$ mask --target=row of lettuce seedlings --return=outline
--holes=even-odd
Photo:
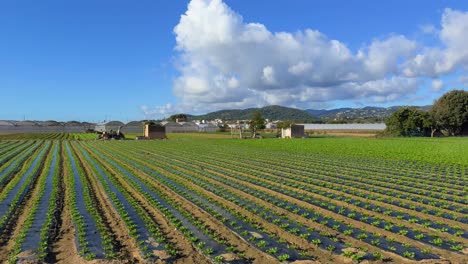
[[[31,154],[38,149],[41,144],[39,141],[35,144],[30,144],[23,146],[18,150],[13,153],[8,157],[8,161],[5,162],[0,171],[0,187],[4,187],[15,173],[19,171],[19,170],[26,160],[26,159],[30,158]]]
[[[363,169],[370,172],[379,173],[386,175],[392,175],[391,179],[406,178],[416,178],[424,183],[433,185],[436,189],[444,187],[449,188],[454,185],[464,186],[463,178],[466,174],[466,167],[462,165],[444,164],[430,164],[418,161],[390,160],[366,157],[356,158],[358,157],[349,157],[333,155],[319,154],[316,153],[308,155],[304,155],[288,153],[282,153],[274,152],[276,156],[280,155],[282,160],[284,158],[309,163],[316,166],[320,165],[350,169],[354,169],[359,171]]]
[[[315,173],[332,172],[342,173],[343,172],[352,174],[357,171],[358,176],[364,176],[361,174],[366,173],[364,178],[357,178],[357,180],[362,180],[369,179],[373,177],[381,183],[390,183],[395,180],[398,184],[390,185],[389,188],[401,188],[408,187],[402,191],[407,192],[414,191],[415,187],[422,187],[415,190],[426,189],[423,194],[429,196],[434,196],[434,198],[445,199],[443,196],[447,194],[452,194],[463,198],[464,194],[463,189],[464,183],[459,176],[457,181],[445,179],[441,180],[429,175],[425,175],[420,171],[416,171],[409,175],[402,175],[396,172],[391,168],[396,168],[401,169],[401,166],[394,167],[395,165],[388,162],[378,167],[379,161],[377,163],[370,159],[354,159],[344,162],[342,157],[337,159],[334,155],[332,158],[328,157],[324,158],[317,155],[305,156],[301,156],[285,155],[281,153],[262,153],[261,157],[265,157],[262,164],[276,165],[275,160],[277,160],[279,154],[281,160],[284,161],[284,169],[291,169],[296,170],[298,166],[302,169],[311,171]],[[247,162],[251,162],[251,157],[258,157],[257,153],[247,153],[239,158]],[[419,186],[414,181],[422,181],[431,187]],[[218,149],[214,152],[223,153],[224,149]],[[382,176],[385,176],[386,182],[381,182]],[[443,185],[448,181],[453,183],[449,185]],[[454,189],[454,185],[460,188],[458,191]],[[236,155],[234,154],[226,153],[225,155]],[[447,186],[443,189],[441,185]]]
[[[363,187],[354,182],[350,182],[346,180],[339,180],[333,177],[315,174],[311,174],[305,171],[301,173],[304,176],[294,174],[294,179],[311,184],[320,186],[339,191],[343,191],[364,198],[398,206],[407,209],[446,218],[447,219],[458,221],[463,223],[467,220],[455,213],[445,213],[438,209],[432,210],[407,201],[403,195],[391,193],[389,195],[388,190],[383,190],[369,186],[365,191],[361,191]],[[443,206],[455,211],[462,212],[467,210],[465,208],[454,205]],[[280,177],[286,176],[293,177],[289,174],[272,171],[271,174],[276,174]],[[347,188],[343,190],[342,186],[350,186],[352,189]],[[380,193],[385,196],[375,194]],[[425,202],[420,200],[417,202]]]
[[[323,175],[329,179],[339,179],[356,184],[371,184],[369,185],[364,185],[366,189],[373,188],[373,191],[385,194],[390,190],[393,192],[388,195],[394,196],[398,195],[402,198],[451,210],[463,210],[463,208],[452,208],[452,202],[467,204],[468,202],[464,197],[465,193],[462,186],[458,186],[459,190],[457,192],[454,186],[450,186],[450,190],[433,191],[434,185],[416,187],[413,183],[414,179],[407,176],[402,176],[396,183],[392,182],[396,179],[387,173],[370,171],[364,166],[357,168],[350,168],[336,164],[318,164],[310,162],[303,162],[286,158],[283,160],[285,164],[280,166],[271,159],[267,158],[265,162],[262,161],[263,165],[267,164],[272,167],[281,171],[297,172],[299,167],[301,174],[312,175],[315,177]],[[242,162],[246,162],[252,164],[258,164],[259,161],[255,161],[244,156]],[[382,190],[374,186],[390,189],[388,190]],[[420,196],[410,195],[412,193]],[[381,180],[386,178],[386,182]]]
[[[25,146],[33,144],[35,142],[23,141],[0,141],[1,142],[0,151],[0,166],[4,164],[10,157],[15,155],[19,151],[21,151],[22,147],[22,145],[24,150]]]
[[[383,212],[383,214],[402,220],[408,221],[411,224],[420,223],[424,223],[422,226],[437,229],[441,232],[445,232],[460,237],[466,238],[468,235],[460,226],[454,226],[441,222],[439,223],[424,219],[413,214],[397,213],[390,209],[374,205],[370,200],[384,201],[384,199],[380,197],[370,197],[368,193],[360,192],[342,187],[345,183],[342,185],[334,185],[329,183],[333,179],[327,180],[319,176],[310,175],[305,172],[301,173],[306,176],[304,176],[297,174],[292,174],[289,172],[282,172],[280,167],[269,167],[271,168],[252,169],[257,173],[267,172],[271,174],[276,175],[284,181],[277,183],[279,183],[298,188],[322,195],[332,199],[339,200],[356,205],[359,205],[364,208],[379,213]],[[322,189],[314,186],[319,186],[324,188],[346,193],[351,195],[365,198],[366,200],[360,200],[349,196],[338,194],[334,194],[330,192],[326,192]],[[300,182],[309,184],[306,186],[300,185]],[[244,166],[238,166],[238,170],[246,167]],[[223,161],[217,160],[219,162]]]
[[[145,210],[131,195],[123,186],[119,184],[111,173],[106,173],[99,162],[94,157],[89,155],[81,146],[73,144],[83,156],[86,161],[90,164],[93,171],[96,176],[98,181],[103,188],[115,209],[121,217],[127,228],[130,236],[134,239],[139,248],[142,257],[149,260],[155,260],[156,256],[152,253],[155,249],[161,249],[165,247],[168,253],[172,255],[176,255],[176,251],[171,243],[167,243],[164,235],[159,228],[151,219]],[[152,240],[157,243],[160,245],[155,245]]]
[[[168,196],[159,189],[154,187],[151,183],[137,176],[138,173],[127,167],[130,171],[126,170],[111,160],[95,149],[91,150],[102,159],[111,164],[113,168],[126,176],[121,177],[141,194],[164,215],[166,219],[182,233],[192,244],[199,252],[216,263],[224,262],[223,253],[234,252],[241,258],[245,257],[244,253],[236,249],[235,245],[231,244],[218,232],[210,227],[204,220],[197,217],[190,212],[184,209],[181,203],[176,201]],[[119,185],[115,181],[114,184]]]
[[[0,222],[0,233],[3,233],[6,225],[7,225],[17,212],[17,208],[19,207],[27,193],[32,189],[43,165],[45,154],[50,147],[50,143],[48,141],[43,147],[32,154],[30,159],[26,162],[19,172],[15,176],[4,188],[0,196],[0,213],[1,217]]]
[[[87,260],[91,260],[97,257],[101,258],[104,256],[110,258],[114,256],[112,241],[108,232],[103,224],[103,220],[97,212],[96,209],[97,204],[93,203],[90,197],[90,188],[87,183],[85,173],[83,169],[80,165],[77,156],[71,148],[69,142],[64,142],[65,150],[64,168],[68,176],[67,180],[70,210],[72,221],[75,228],[75,235],[77,248],[80,255]],[[97,229],[98,233],[95,232]]]
[[[441,195],[441,191],[435,192],[430,189],[434,186],[419,186],[411,185],[413,179],[406,176],[395,182],[393,178],[384,173],[370,173],[365,168],[351,170],[347,168],[340,168],[335,165],[323,166],[311,166],[308,164],[300,163],[295,165],[302,167],[304,175],[324,176],[328,180],[340,180],[339,184],[344,184],[354,186],[359,186],[366,189],[372,188],[372,191],[404,199],[447,209],[461,212],[464,208],[453,207],[458,203],[465,204],[468,202],[463,198],[464,194],[461,185],[457,187],[461,190],[456,190],[457,186],[450,186],[451,190],[442,190],[446,193]],[[297,167],[290,167],[290,165],[281,169],[288,170],[297,171]],[[275,167],[279,166],[276,164],[270,164]],[[381,180],[386,178],[386,182]]]
[[[279,175],[278,178],[282,180],[277,182],[289,186],[316,193],[329,198],[339,200],[359,206],[365,209],[371,210],[378,213],[384,212],[385,215],[391,216],[401,220],[405,220],[412,224],[417,223],[424,223],[424,226],[438,229],[441,232],[452,234],[459,237],[463,237],[467,236],[460,226],[454,226],[442,223],[435,222],[412,215],[401,213],[397,213],[390,209],[384,207],[373,205],[369,200],[374,200],[381,201],[382,199],[371,197],[370,198],[368,193],[362,193],[344,188],[344,189],[339,185],[332,185],[325,181],[316,179],[318,176],[311,175],[303,176],[284,171],[278,166],[262,167],[262,169],[245,166],[245,163],[241,163],[244,165],[239,164],[236,168],[238,170],[244,170],[245,173],[251,173],[252,169],[257,174],[262,174],[264,171],[274,175]],[[319,186],[325,188],[347,193],[356,196],[365,197],[366,201],[361,200],[345,195],[337,195],[313,186]],[[227,163],[221,159],[214,157],[218,164]],[[312,185],[303,186],[299,183],[304,182]],[[236,162],[230,162],[229,165],[233,167]],[[460,248],[460,245],[454,245],[454,248]],[[301,173],[305,174],[306,172]]]
[[[418,254],[418,249],[414,248],[410,248],[410,245],[403,245],[394,241],[387,241],[389,242],[393,242],[394,245],[380,245],[382,243],[378,242],[371,243],[374,244],[380,244],[374,246],[379,246],[384,249],[388,250],[397,251],[401,251],[401,249],[409,249],[399,254],[409,258],[423,258],[423,254]],[[298,205],[291,204],[286,201],[282,201],[280,202],[274,202],[278,206],[283,206],[286,204],[285,208],[294,213],[298,214]],[[361,233],[355,232],[357,228],[352,233],[349,231],[345,233],[348,235],[354,235],[358,239],[371,238],[376,235],[370,233],[366,234],[361,231]],[[342,228],[338,228],[336,223],[332,221],[321,221],[321,223],[329,226],[335,229],[344,229]],[[224,183],[233,187],[239,188],[238,183],[232,184],[229,180],[225,180]],[[427,253],[426,251],[425,258],[433,258],[434,256]],[[257,190],[251,190],[253,196],[260,192]],[[242,186],[241,189],[244,190],[248,190],[248,186]],[[265,198],[267,194],[265,192],[260,198],[266,199]],[[265,200],[268,202],[271,202],[271,196]],[[283,190],[283,194],[289,195],[292,193],[288,191],[285,194]],[[229,172],[224,171],[220,172],[224,174],[229,174]],[[327,209],[325,205],[327,205],[322,203],[317,205],[321,205]],[[244,180],[241,176],[239,179]],[[269,187],[265,184],[264,184],[266,188]],[[304,198],[303,196],[298,198]],[[312,221],[314,218],[312,215]],[[193,166],[191,169],[194,170]],[[230,175],[236,177],[235,175]],[[279,189],[275,191],[280,191]]]
[[[34,260],[44,261],[49,251],[51,228],[56,220],[54,216],[56,206],[56,202],[58,198],[58,191],[60,171],[60,142],[55,142],[52,147],[52,152],[45,161],[44,168],[38,181],[38,196],[32,197],[33,201],[32,205],[28,212],[25,223],[24,221],[21,231],[16,238],[14,246],[8,258],[8,262],[15,263],[19,260],[18,255],[20,252],[30,250],[37,253],[23,261]]]
[[[220,237],[220,234],[213,230],[201,220],[197,218],[187,211],[181,208],[181,204],[175,202],[166,197],[162,198],[165,194],[157,194],[158,190],[156,189],[150,189],[138,179],[132,175],[130,181],[139,192],[144,194],[149,201],[163,212],[167,219],[181,231],[194,245],[201,253],[210,256],[222,252],[224,247],[233,248],[233,245],[226,245],[226,241]],[[212,259],[216,262],[220,261],[221,257],[217,256]],[[117,164],[111,161],[107,160],[115,165]],[[172,205],[173,209],[169,209]],[[216,245],[219,241],[220,245]],[[242,252],[238,254],[242,256]]]
[[[468,236],[460,226],[453,226],[442,222],[438,223],[437,222],[433,223],[427,219],[423,219],[413,214],[411,215],[400,212],[399,214],[390,209],[375,205],[371,202],[365,202],[370,200],[384,201],[384,198],[371,196],[366,192],[359,193],[361,192],[341,187],[344,185],[335,185],[328,183],[325,179],[317,180],[318,177],[313,177],[313,175],[303,176],[295,174],[285,173],[278,172],[277,168],[268,168],[261,171],[266,171],[272,174],[276,174],[284,181],[280,183],[312,192],[317,193],[332,199],[339,200],[356,205],[360,205],[364,208],[379,213],[383,212],[383,214],[402,220],[407,221],[412,224],[419,223],[424,223],[424,227],[429,227],[437,229],[441,232],[449,233],[460,237],[464,237]],[[366,200],[360,200],[349,196],[327,192],[315,186],[319,186],[324,188],[346,193],[365,198]],[[300,185],[301,182],[306,184],[308,186]]]
[[[272,212],[250,200],[239,201],[240,198],[234,194],[230,192],[221,186],[209,186],[209,184],[197,182],[203,187],[232,202],[234,201],[239,206],[251,211],[252,213],[257,214],[265,220],[281,227],[292,234],[297,235],[302,238],[310,240],[310,243],[327,250],[331,252],[340,251],[343,247],[337,238],[326,232],[320,232],[321,239],[315,236],[314,229],[311,229],[300,224],[293,220],[283,216],[280,217],[277,212],[274,219],[275,212]],[[266,252],[272,254],[277,253],[278,247],[268,248]],[[352,256],[347,256],[356,259],[360,259],[366,256],[363,254],[357,254]],[[186,174],[185,179],[187,181],[194,181],[196,175],[187,176]],[[283,260],[289,258],[287,254],[279,255],[278,259]],[[180,173],[180,167],[173,170],[166,168],[176,174]],[[307,251],[300,251],[299,254],[303,257],[307,256]],[[283,238],[276,237],[279,243],[284,243],[286,242]],[[248,221],[248,218],[237,213],[233,212],[236,215]],[[235,231],[236,229],[236,223],[224,223],[227,225],[233,225]],[[383,255],[377,252],[375,256],[383,259]],[[265,245],[264,241],[260,241],[261,248]],[[219,217],[222,215],[213,213]],[[342,254],[350,254],[347,251]],[[161,164],[156,164],[159,166],[165,166]],[[215,200],[209,200],[214,203],[215,203]],[[248,239],[251,240],[255,238],[251,237]],[[248,235],[248,233],[244,233],[243,235]],[[158,161],[151,161],[156,163]],[[183,179],[180,183],[183,183]],[[243,189],[246,186],[242,186]],[[290,247],[294,247],[292,244]]]
[[[273,156],[270,160],[267,156],[264,161],[257,161],[254,156],[243,154],[240,161],[234,159],[234,163],[242,162],[244,164],[250,164],[263,166],[267,165],[267,169],[286,172],[296,172],[300,175],[311,176],[315,179],[322,177],[326,178],[327,182],[335,181],[339,178],[342,180],[337,183],[357,188],[359,187],[368,190],[370,189],[374,192],[418,202],[451,210],[457,212],[464,212],[468,210],[464,207],[457,206],[456,204],[450,203],[450,201],[461,203],[467,202],[462,191],[457,192],[456,197],[445,197],[445,202],[440,195],[434,195],[438,197],[433,198],[408,195],[408,191],[411,192],[415,188],[404,188],[402,183],[397,185],[381,181],[382,178],[388,179],[388,174],[384,174],[377,176],[368,175],[364,168],[351,170],[346,167],[340,167],[336,164],[329,165],[325,164],[316,165],[316,161],[312,162],[304,162],[285,157],[282,161],[281,166],[275,162]],[[401,190],[399,193],[389,193],[389,190],[381,189],[374,186],[392,189]],[[405,183],[410,183],[413,181],[405,176]],[[453,214],[448,214],[449,219],[458,218]],[[234,154],[225,153],[235,159]],[[409,205],[409,207],[415,208],[417,205]],[[371,185],[360,186],[363,183]],[[434,215],[439,213],[434,211]],[[424,208],[420,210],[429,210]]]
[[[435,233],[428,233],[421,230],[414,230],[403,225],[394,223],[389,220],[385,221],[381,219],[375,219],[369,216],[345,207],[341,207],[332,202],[337,197],[333,194],[330,194],[323,190],[312,187],[306,187],[296,182],[288,182],[280,178],[272,179],[268,176],[263,175],[259,176],[260,172],[256,172],[257,177],[255,179],[239,178],[264,187],[279,191],[284,194],[303,199],[304,194],[300,192],[294,191],[297,189],[311,193],[318,192],[322,196],[328,197],[332,200],[325,200],[315,197],[309,197],[315,205],[327,210],[342,214],[354,218],[358,219],[362,222],[381,228],[391,226],[391,232],[406,236],[411,239],[415,239],[441,248],[445,250],[455,251],[459,251],[463,249],[464,245],[452,239],[445,241]],[[248,170],[241,168],[236,168],[237,171],[245,170],[242,173],[248,173]],[[283,187],[287,186],[292,188],[288,190]],[[267,180],[266,182],[258,179],[258,178]],[[271,183],[278,183],[276,185]]]
[[[278,242],[279,238],[274,234],[264,229],[260,223],[255,222],[255,220],[244,215],[232,208],[206,195],[206,193],[194,189],[187,185],[182,181],[172,180],[150,168],[148,164],[131,158],[127,156],[124,162],[152,176],[158,181],[177,193],[195,204],[222,222],[231,230],[235,230],[236,234],[240,236],[250,244],[260,250],[270,254],[282,261],[289,260],[307,259],[307,252],[295,249],[290,245],[286,245],[285,241]],[[251,234],[259,234],[262,238],[261,240],[255,235]],[[171,173],[180,173],[180,172],[172,170]],[[122,152],[120,156],[125,155]],[[116,155],[114,158],[118,158]]]

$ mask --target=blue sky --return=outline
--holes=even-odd
[[[228,108],[242,108],[276,104],[304,108],[358,107],[364,105],[387,106],[405,104],[425,105],[452,88],[465,89],[468,82],[468,50],[457,51],[458,45],[468,39],[468,1],[329,1],[285,0],[267,1],[215,0],[173,1],[38,1],[8,0],[0,2],[0,88],[1,94],[0,119],[28,120],[74,120],[98,122],[105,120],[127,121],[161,117],[180,112],[201,113]]]

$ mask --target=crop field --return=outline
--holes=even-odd
[[[44,134],[40,135],[4,135],[0,141],[0,259],[12,263],[66,262],[71,263],[252,263],[384,263],[468,263],[468,140],[463,138],[423,139],[313,138],[292,140],[270,139],[246,140],[184,134],[170,135],[169,140],[149,141],[130,140],[120,141],[97,141],[87,134]]]

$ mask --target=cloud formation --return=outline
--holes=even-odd
[[[438,77],[442,75],[451,73],[459,68],[464,68],[465,72],[468,67],[468,45],[465,44],[468,42],[468,12],[464,12],[453,10],[448,8],[444,10],[441,21],[441,29],[438,33],[438,36],[444,47],[425,47],[423,51],[407,62],[406,61],[404,72],[406,76],[411,77],[420,76]]]
[[[438,91],[442,90],[442,89],[444,85],[443,81],[439,79],[437,79],[432,81],[431,86],[432,91],[438,92]]]
[[[307,29],[296,32],[270,32],[264,24],[245,22],[241,16],[220,0],[192,0],[188,5],[186,13],[181,16],[179,23],[174,29],[177,44],[179,77],[174,81],[173,93],[179,100],[179,107],[197,112],[231,108],[241,108],[274,104],[299,107],[308,107],[313,104],[335,100],[361,100],[378,103],[392,102],[400,99],[409,93],[416,93],[423,79],[427,77],[435,78],[454,71],[463,66],[466,71],[468,58],[468,13],[447,9],[443,12],[440,31],[434,27],[425,26],[424,30],[438,35],[443,47],[425,47],[413,40],[401,35],[393,34],[381,39],[374,39],[366,46],[354,52],[338,40],[331,39],[317,30]],[[437,80],[432,83],[433,92],[441,89],[443,83]]]

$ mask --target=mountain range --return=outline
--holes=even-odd
[[[341,108],[325,110],[323,109],[307,109],[305,110],[275,105],[258,108],[238,109],[226,110],[222,110],[201,115],[188,115],[189,120],[212,120],[216,119],[229,120],[247,120],[251,118],[253,113],[256,111],[260,112],[263,117],[270,120],[290,120],[296,122],[312,123],[313,122],[328,122],[334,120],[343,120],[369,122],[384,122],[385,118],[389,116],[400,108],[408,106],[376,107],[367,106],[362,108]],[[414,106],[423,111],[428,111],[431,106]]]

